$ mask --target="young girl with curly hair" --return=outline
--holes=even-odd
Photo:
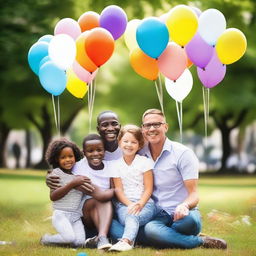
[[[41,239],[41,243],[45,245],[56,244],[69,244],[75,246],[83,246],[85,242],[85,233],[81,218],[81,211],[78,210],[83,196],[82,192],[75,189],[77,187],[81,185],[86,181],[86,177],[80,176],[72,175],[72,169],[76,162],[83,158],[83,155],[79,148],[72,142],[64,138],[55,140],[49,144],[46,154],[46,160],[53,168],[52,174],[60,176],[60,187],[55,190],[51,189],[50,194],[50,198],[53,202],[53,209],[52,224],[58,233],[54,235],[45,234]]]

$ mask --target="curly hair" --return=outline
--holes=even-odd
[[[46,152],[45,156],[46,162],[54,168],[55,168],[59,167],[59,163],[58,159],[61,151],[65,148],[68,147],[72,149],[74,153],[75,159],[76,162],[83,158],[83,154],[76,144],[70,141],[65,138],[59,138],[59,139],[52,141],[49,145]]]

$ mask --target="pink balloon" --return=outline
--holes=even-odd
[[[66,34],[70,36],[75,40],[81,33],[81,29],[77,21],[74,20],[70,18],[63,18],[65,19],[61,19],[56,25],[54,31],[54,35],[61,34]]]
[[[81,80],[87,83],[87,84],[91,83],[91,82],[95,77],[98,71],[98,69],[97,69],[92,73],[86,70],[75,60],[72,66],[72,68],[74,72],[80,80]]]
[[[214,51],[213,55],[210,61],[207,66],[203,69],[197,67],[197,73],[199,78],[203,85],[207,88],[212,88],[219,84],[224,78],[226,73],[226,65],[222,64],[218,58],[216,52]]]
[[[182,48],[177,44],[173,42],[170,42],[164,51],[160,56],[158,59],[158,65],[159,69],[163,74],[166,77],[172,80],[177,80],[181,75],[183,73],[187,66],[187,56],[183,48]]]

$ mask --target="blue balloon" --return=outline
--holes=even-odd
[[[46,35],[42,36],[41,38],[39,38],[38,42],[44,41],[45,42],[50,43],[50,42],[54,36],[52,35]]]
[[[65,71],[56,66],[52,61],[48,61],[41,66],[39,73],[39,79],[41,84],[46,91],[56,96],[60,95],[65,89],[66,88],[67,78]]]
[[[37,75],[39,74],[39,65],[41,61],[44,57],[48,55],[48,48],[49,44],[45,42],[41,41],[43,42],[38,42],[33,45],[32,46],[29,50],[28,55],[28,61],[29,65],[33,72]]]
[[[156,18],[147,18],[139,25],[136,32],[136,36],[137,42],[142,51],[149,56],[153,58],[157,58],[160,56],[167,46],[169,39],[169,33],[167,28],[165,24],[164,24]]]
[[[46,56],[40,61],[39,66],[39,71],[41,67],[44,63],[45,63],[52,60],[50,58],[48,55]]]

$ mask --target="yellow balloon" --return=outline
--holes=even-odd
[[[69,92],[74,96],[82,99],[85,95],[88,89],[88,88],[87,84],[83,81],[80,80],[76,75],[72,69],[68,69],[67,72],[67,83],[66,87]]]
[[[218,39],[216,45],[216,50],[218,57],[223,64],[229,64],[233,63],[241,58],[244,54],[246,50],[247,46],[247,41],[245,36],[239,29],[233,28],[229,28],[222,33]]]
[[[192,9],[185,5],[178,5],[171,10],[167,18],[166,23],[171,39],[178,44],[183,47],[192,39],[196,32],[198,27],[198,18],[194,11]]]
[[[141,22],[139,19],[134,19],[130,21],[129,21],[127,25],[127,27],[124,34],[124,38],[127,48],[131,51],[136,48],[138,48],[138,46],[136,38],[136,32],[137,28]]]

